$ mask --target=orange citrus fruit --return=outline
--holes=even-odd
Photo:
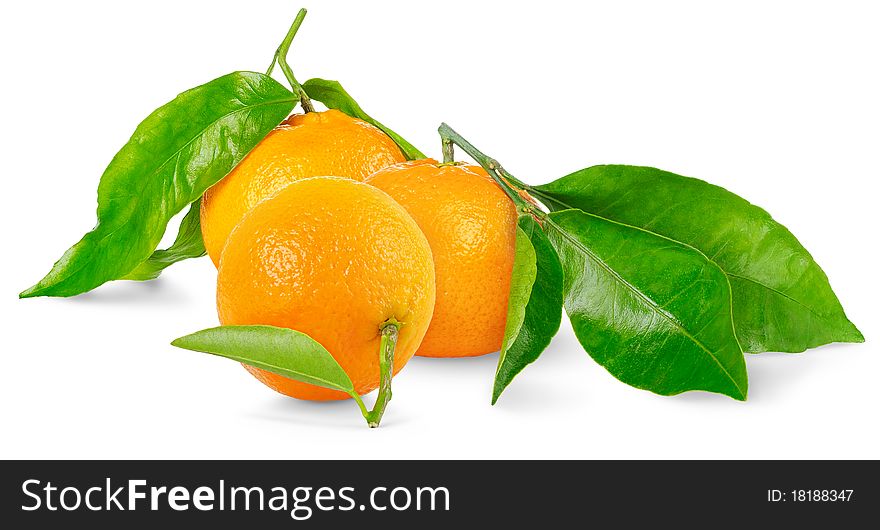
[[[411,216],[387,194],[366,184],[339,177],[320,177],[298,180],[252,209],[232,232],[222,254],[218,271],[217,304],[220,321],[225,325],[268,325],[290,328],[307,334],[326,348],[350,377],[360,395],[377,388],[380,380],[379,350],[381,325],[392,318],[402,323],[394,356],[394,373],[400,370],[416,351],[429,325],[435,301],[434,267],[429,243]],[[278,392],[301,399],[324,400],[349,398],[348,394],[296,381],[252,367],[245,366],[255,377]]]
[[[505,327],[511,275],[514,260],[517,213],[514,204],[481,167],[469,165],[445,165],[429,158],[395,165],[379,171],[368,178],[366,182],[385,191],[409,212],[425,234],[431,247],[435,263],[437,297],[432,322],[416,355],[434,357],[462,357],[486,354],[500,349]]]
[[[204,194],[201,207],[201,226],[206,249],[215,265],[219,264],[220,254],[231,231],[251,208],[261,201],[273,195],[295,180],[315,176],[336,176],[362,180],[375,171],[392,164],[406,160],[394,142],[379,129],[365,122],[348,116],[337,110],[292,115],[269,134],[225,177]]]

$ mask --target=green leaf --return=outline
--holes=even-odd
[[[687,246],[640,229],[613,222],[578,210],[565,210],[550,214],[549,237],[557,251],[563,265],[565,306],[577,337],[589,354],[613,375],[627,384],[663,395],[672,395],[691,390],[702,390],[724,394],[743,401],[747,394],[747,376],[744,358],[733,327],[730,288],[725,274],[703,254]]]
[[[644,229],[694,247],[715,262],[728,276],[732,289],[735,327],[743,348],[750,352],[776,351],[797,352],[831,342],[863,342],[863,336],[847,318],[823,271],[794,235],[765,211],[723,188],[698,180],[647,167],[612,165],[587,168],[531,190],[553,210],[575,208],[626,224]]]
[[[528,237],[521,227],[517,226],[516,233],[514,262],[512,271],[504,336],[501,347],[495,379],[495,388],[502,387],[493,391],[493,404],[496,399],[495,394],[499,394],[506,384],[500,384],[498,373],[509,364],[508,355],[510,349],[519,334],[525,319],[526,308],[533,288],[537,273],[537,260],[535,250]]]
[[[201,257],[206,254],[200,226],[200,210],[201,198],[192,203],[189,210],[182,220],[178,230],[178,234],[172,245],[168,249],[154,251],[151,257],[121,279],[141,281],[156,279],[163,270],[173,264],[186,259]]]
[[[253,326],[222,326],[203,330],[174,340],[171,345],[181,348],[221,356],[302,382],[345,392],[350,394],[354,392],[353,384],[349,377],[329,352],[319,343],[304,333],[289,329],[271,326],[251,325]]]
[[[288,115],[297,101],[294,95],[270,77],[255,72],[235,72],[185,92],[155,111],[138,126],[128,143],[116,154],[102,176],[98,188],[97,226],[63,255],[48,274],[37,284],[21,293],[21,297],[46,296],[71,296],[88,291],[108,281],[124,277],[148,258],[160,242],[168,221],[185,207],[201,197],[205,190],[223,177],[270,131]]]
[[[422,159],[427,158],[423,153],[399,135],[381,123],[369,116],[345,90],[338,81],[315,78],[307,80],[302,86],[310,98],[320,101],[329,108],[339,110],[347,115],[364,121],[373,125],[381,130],[393,140],[409,160]]]
[[[535,361],[546,348],[560,327],[563,301],[563,273],[557,254],[541,227],[531,215],[520,216],[516,242],[516,254],[512,276],[507,322],[493,388],[492,405],[496,402],[503,391],[526,366]]]

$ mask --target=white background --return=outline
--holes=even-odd
[[[436,157],[440,155],[436,127],[445,120],[527,183],[541,183],[596,163],[645,164],[713,181],[763,206],[795,233],[824,268],[849,315],[868,337],[865,345],[831,345],[799,355],[749,355],[750,395],[746,404],[703,392],[664,398],[620,384],[586,356],[565,324],[550,349],[515,381],[494,408],[488,404],[497,355],[465,360],[414,359],[394,382],[394,396],[380,430],[368,430],[353,403],[309,404],[275,395],[230,361],[170,347],[170,339],[217,323],[214,302],[215,271],[207,258],[169,268],[159,281],[142,284],[117,282],[73,299],[16,299],[17,293],[39,279],[63,251],[94,224],[95,187],[106,164],[143,117],[181,91],[236,69],[264,70],[299,6],[291,1],[19,2],[5,5],[0,23],[2,189],[0,207],[3,253],[0,295],[2,359],[0,366],[0,458],[879,458],[877,230],[880,130],[879,12],[873,2],[488,2],[445,0],[441,2],[309,2],[310,13],[294,44],[290,60],[299,78],[339,78],[366,110]]]

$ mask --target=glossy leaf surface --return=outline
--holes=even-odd
[[[224,357],[302,382],[349,393],[353,392],[353,385],[348,375],[324,347],[306,334],[291,329],[269,326],[221,326],[200,331],[174,340],[171,344],[180,348],[212,354]]]
[[[201,200],[196,200],[190,207],[187,213],[181,221],[176,239],[169,248],[154,251],[150,257],[122,279],[141,281],[151,280],[157,278],[163,270],[173,264],[187,259],[201,257],[206,254],[200,226],[200,208]]]
[[[724,273],[701,253],[689,247],[642,230],[606,220],[577,210],[550,213],[551,225],[547,232],[563,265],[565,307],[579,341],[594,359],[620,380],[630,385],[664,395],[671,395],[691,390],[702,390],[724,394],[739,400],[747,398],[747,378],[745,361],[733,328],[729,282]]]
[[[235,72],[184,92],[152,113],[137,128],[129,141],[115,156],[103,174],[98,187],[97,225],[63,255],[43,279],[19,296],[71,296],[88,291],[108,281],[124,277],[149,257],[158,245],[171,218],[202,195],[206,189],[221,179],[270,131],[288,115],[297,101],[294,95],[270,77],[255,72]]]
[[[562,293],[563,283],[562,268],[555,250],[540,226],[531,215],[520,216],[516,242],[517,248],[509,302],[508,319],[493,388],[492,404],[496,402],[503,391],[526,366],[535,361],[546,348],[560,327],[563,299]]]
[[[734,319],[738,336],[745,350],[751,352],[773,351],[796,352],[831,342],[860,342],[864,340],[860,332],[847,318],[823,271],[794,235],[765,211],[723,188],[702,181],[647,167],[610,165],[587,168],[545,185],[536,187],[533,191],[553,210],[576,208],[612,220],[644,229],[694,247],[717,264],[729,278],[733,296]]]

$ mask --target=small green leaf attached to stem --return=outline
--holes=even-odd
[[[323,346],[305,333],[286,328],[261,325],[245,326],[222,326],[203,330],[175,339],[171,344],[179,348],[207,353],[227,358],[298,381],[351,394],[355,391],[353,384],[346,372]]]
[[[493,406],[503,391],[525,367],[537,360],[550,343],[560,326],[563,303],[563,272],[558,256],[542,227],[532,215],[521,215],[518,222],[517,248],[512,277],[505,336],[500,355],[493,385],[492,400]],[[515,283],[527,283],[528,291],[514,290]],[[520,246],[525,247],[525,253],[520,252]]]
[[[370,428],[378,427],[392,394],[391,387],[394,365],[394,355],[401,323],[392,318],[380,325],[380,384],[376,402],[372,410],[368,409],[345,371],[322,345],[307,335],[292,329],[261,325],[245,326],[221,326],[200,331],[174,340],[172,345],[180,348],[207,353],[227,358],[302,382],[347,393],[354,399]]]

